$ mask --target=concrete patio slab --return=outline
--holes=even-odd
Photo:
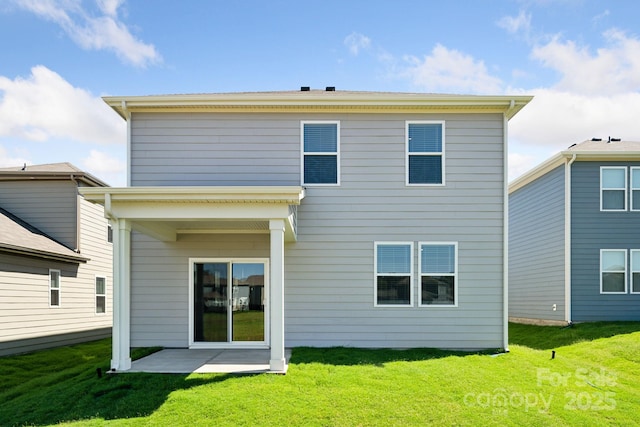
[[[286,363],[284,371],[271,371],[269,366],[270,350],[241,349],[165,349],[138,360],[132,362],[132,368],[126,372],[169,373],[236,373],[240,374],[249,373],[286,373]],[[285,349],[285,358],[287,362],[291,355],[291,349]]]

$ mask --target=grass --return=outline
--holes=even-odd
[[[140,374],[97,375],[96,368],[107,370],[110,346],[106,340],[14,357],[0,358],[0,426],[53,424],[98,426],[105,425],[298,425],[302,426],[487,425],[569,426],[638,425],[636,414],[640,394],[640,322],[576,324],[571,328],[511,325],[511,352],[507,354],[474,354],[428,349],[398,350],[294,348],[288,375],[231,375],[209,374],[178,375]],[[154,350],[141,350],[135,357]]]

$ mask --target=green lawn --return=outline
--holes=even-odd
[[[184,425],[363,426],[448,425],[567,426],[640,425],[636,414],[640,397],[640,322],[577,324],[571,328],[510,325],[511,352],[507,354],[473,354],[426,349],[404,350],[320,349],[294,348],[287,375],[244,375],[197,374],[191,375],[125,374],[97,376],[96,368],[108,369],[110,346],[108,340],[0,359],[0,426],[62,424],[75,425]],[[152,350],[138,350],[133,357],[138,357]]]

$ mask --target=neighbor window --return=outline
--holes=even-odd
[[[420,243],[420,257],[419,261],[420,281],[420,305],[440,305],[453,306],[457,305],[456,291],[457,283],[457,243]]]
[[[412,292],[413,262],[412,256],[413,252],[413,243],[388,243],[375,243],[375,306],[411,306],[413,303]]]
[[[640,211],[640,167],[630,167],[631,181],[631,190],[630,188],[631,196],[631,211]]]
[[[96,303],[96,313],[99,314],[106,313],[106,279],[103,277],[96,277],[95,285]]]
[[[406,183],[409,185],[444,185],[444,122],[406,122],[406,148],[407,152],[406,167]]]
[[[301,122],[302,144],[302,178],[303,184],[334,185],[339,184],[339,122]]]
[[[109,243],[113,243],[113,229],[111,225],[108,225],[107,230],[107,240]]]
[[[601,293],[626,293],[626,281],[627,251],[623,249],[602,249],[600,252],[600,259]]]
[[[50,307],[56,307],[60,306],[60,270],[49,270],[49,281]]]
[[[633,249],[630,251],[631,261],[631,293],[640,293],[640,249]]]
[[[623,211],[627,209],[626,201],[627,197],[627,186],[626,167],[600,167],[600,174],[601,200],[601,210],[606,211]]]

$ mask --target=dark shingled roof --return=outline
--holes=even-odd
[[[4,209],[0,208],[0,252],[11,253],[36,257],[76,263],[89,261],[89,259],[84,257],[58,242],[35,227],[22,220]]]

